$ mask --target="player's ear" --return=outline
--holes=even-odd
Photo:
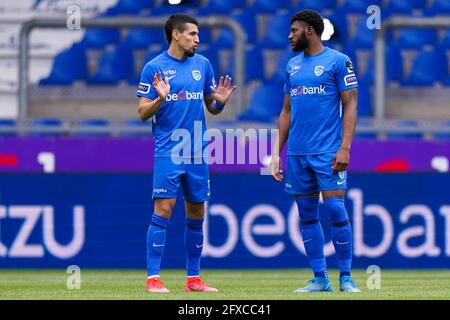
[[[179,30],[175,29],[172,31],[172,39],[173,39],[177,41],[179,40],[180,33]]]

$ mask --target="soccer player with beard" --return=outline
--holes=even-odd
[[[350,150],[357,119],[357,82],[351,61],[347,56],[322,44],[321,37],[324,27],[323,19],[316,11],[304,10],[292,15],[289,39],[292,50],[300,53],[287,63],[285,75],[285,94],[283,107],[278,122],[279,138],[274,148],[270,168],[273,177],[278,181],[284,179],[279,154],[288,139],[287,167],[285,190],[293,195],[298,207],[300,218],[300,228],[305,249],[314,277],[306,287],[295,290],[295,292],[332,292],[331,282],[328,277],[324,249],[324,237],[319,217],[319,196],[321,191],[325,206],[330,216],[331,224],[331,233],[340,272],[340,290],[348,292],[360,292],[351,276],[352,244],[352,233],[344,202],[348,166],[350,157]]]
[[[166,240],[166,229],[176,202],[177,192],[181,184],[185,202],[186,224],[184,238],[187,274],[185,292],[214,292],[219,291],[207,285],[200,277],[200,263],[204,237],[202,229],[205,211],[204,202],[208,200],[210,195],[208,165],[203,156],[208,141],[194,141],[194,130],[196,122],[201,124],[202,133],[206,131],[204,107],[213,115],[219,114],[232,95],[237,86],[231,86],[231,77],[220,77],[218,88],[215,83],[213,69],[207,58],[195,53],[199,43],[198,21],[194,18],[183,14],[174,14],[165,23],[165,33],[170,48],[145,65],[137,92],[139,99],[138,111],[141,120],[145,121],[152,118],[152,128],[155,141],[153,189],[154,211],[147,235],[147,272],[146,291],[154,293],[165,293],[169,292],[160,278],[160,266]],[[176,137],[176,132],[189,133],[191,138],[180,142]],[[179,150],[192,150],[191,155],[179,154]]]

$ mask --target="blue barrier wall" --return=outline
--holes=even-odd
[[[0,182],[0,267],[17,268],[39,267],[57,268],[75,264],[81,267],[116,268],[145,268],[146,234],[153,206],[151,198],[152,176],[142,174],[1,174]],[[386,268],[450,268],[450,176],[446,174],[352,174],[349,178],[349,187],[346,203],[354,233],[354,267],[364,268],[373,264]],[[211,179],[212,196],[208,206],[208,215],[205,225],[206,238],[202,263],[204,268],[266,268],[307,267],[298,226],[298,213],[293,199],[284,192],[282,184],[274,182],[271,177],[252,174],[212,174]],[[184,216],[182,202],[179,198],[168,232],[162,268],[184,268]],[[327,240],[326,251],[329,267],[336,267],[334,252],[329,236],[329,226],[326,211],[321,207],[321,216]]]

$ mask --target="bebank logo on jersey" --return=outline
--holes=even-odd
[[[195,92],[191,92],[183,89],[176,93],[170,94],[166,96],[166,101],[175,101],[182,100],[180,101],[187,100],[203,100],[203,91]]]
[[[325,94],[326,93],[325,88],[326,87],[322,85],[314,87],[302,86],[300,85],[295,88],[293,88],[289,91],[291,96],[304,95],[321,94]]]

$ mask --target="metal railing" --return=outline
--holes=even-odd
[[[29,102],[29,44],[30,32],[36,28],[66,28],[66,18],[36,18],[28,21],[23,24],[20,30],[19,47],[19,71],[18,79],[19,83],[18,96],[18,109],[19,119],[23,119],[27,117]],[[240,25],[231,18],[219,16],[212,16],[208,17],[202,17],[197,19],[201,27],[217,28],[222,27],[230,27],[235,37],[233,52],[236,61],[234,66],[236,82],[241,87],[245,86],[245,50],[246,34]],[[113,18],[105,18],[83,19],[81,22],[81,28],[159,28],[163,27],[168,16],[162,16],[164,17],[152,18],[121,17]],[[238,112],[242,111],[244,107],[244,90],[236,90],[237,98]]]
[[[397,17],[393,17],[384,22],[381,27],[376,33],[375,44],[375,91],[374,89],[375,97],[375,118],[382,121],[385,117],[386,95],[385,85],[386,85],[386,67],[385,47],[386,35],[389,30],[397,28],[413,27],[416,28],[450,28],[450,17],[417,18]]]

